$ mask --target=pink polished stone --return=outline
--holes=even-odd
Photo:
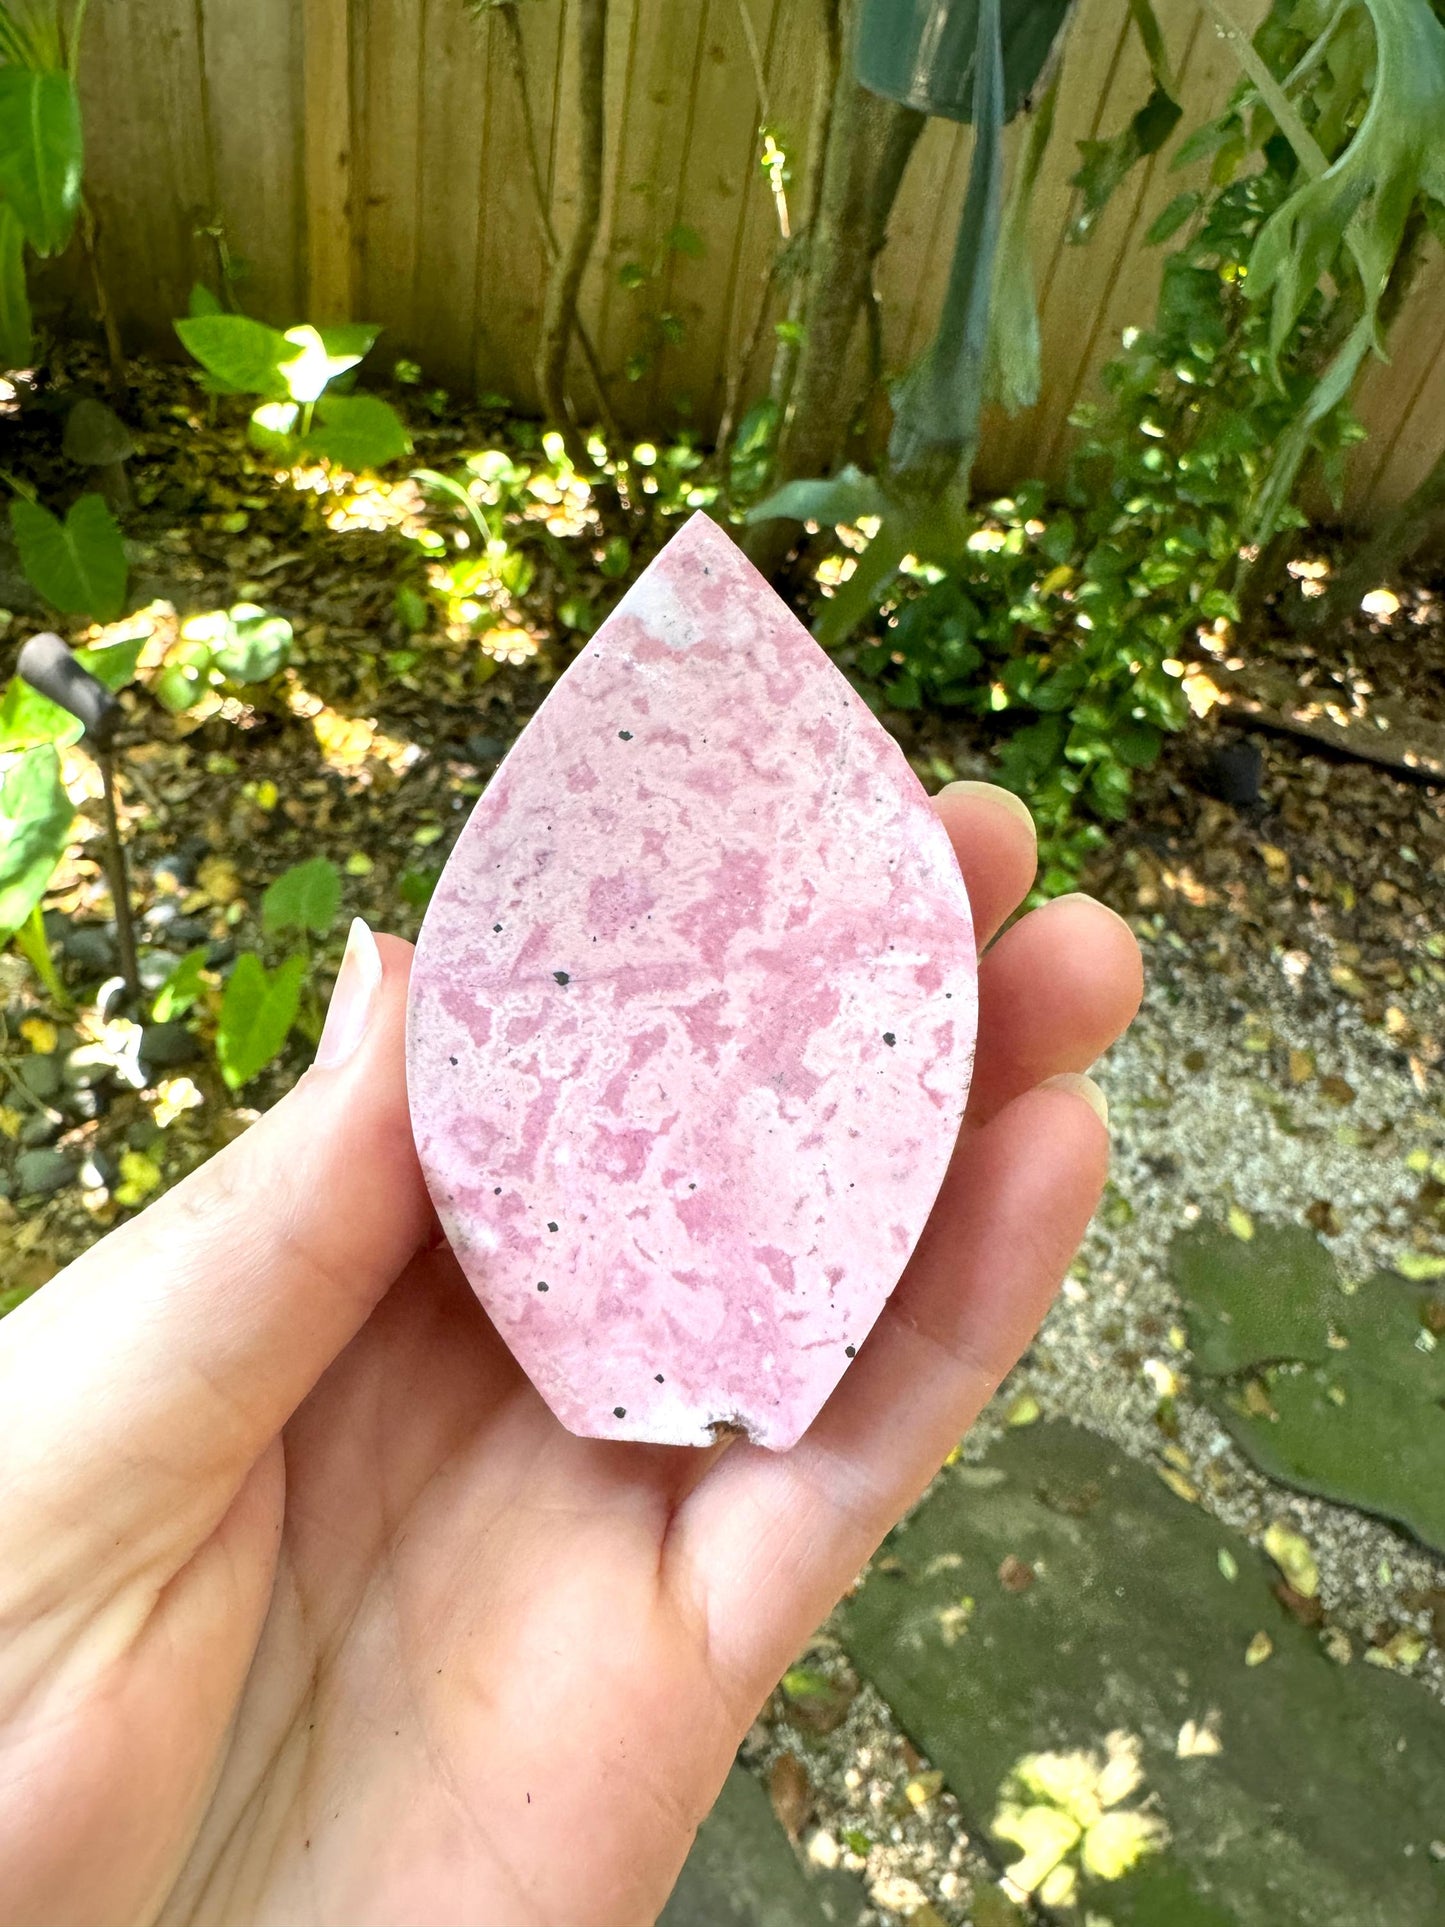
[[[668,545],[561,679],[509,755],[461,835],[426,914],[412,980],[407,1066],[416,1141],[434,1201],[460,1263],[498,1329],[560,1422],[580,1435],[706,1446],[723,1425],[781,1450],[806,1430],[877,1318],[924,1226],[954,1145],[968,1090],[976,1020],[976,960],[968,898],[948,839],[899,749],[790,612],[718,527],[698,513]]]

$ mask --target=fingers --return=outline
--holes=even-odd
[[[800,1444],[786,1455],[736,1445],[686,1501],[674,1527],[671,1553],[706,1613],[714,1653],[742,1699],[763,1691],[844,1589],[897,1517],[915,1499],[1027,1344],[1061,1279],[1096,1204],[1107,1166],[1107,1132],[1088,1102],[1069,1089],[1043,1088],[1017,1099],[984,1128],[968,1134],[928,1231],[901,1285],[828,1405]]]
[[[1037,866],[1037,841],[1031,817],[1021,800],[1005,789],[982,783],[955,783],[942,790],[933,804],[951,838],[968,890],[978,947],[980,952],[1026,896],[1033,883]]]
[[[1029,914],[1003,935],[980,963],[978,1044],[969,1100],[969,1119],[984,1123],[1014,1097],[1058,1072],[1084,1072],[1134,1018],[1142,993],[1142,965],[1136,940],[1124,920],[1094,900],[1079,895],[1060,898]]]
[[[141,1552],[148,1533],[211,1529],[196,1513],[221,1515],[250,1466],[366,1317],[428,1232],[430,1209],[411,1143],[403,1062],[403,1021],[410,948],[389,938],[375,945],[362,925],[344,966],[316,1066],[260,1123],[147,1211],[96,1246],[0,1326],[0,1406],[7,1414],[0,1478],[22,1509],[26,1492],[51,1515],[59,1533],[123,1558]]]

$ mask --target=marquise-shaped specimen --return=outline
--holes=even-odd
[[[976,961],[968,899],[950,843],[899,749],[811,638],[721,530],[699,513],[670,542],[555,686],[477,805],[439,881],[421,933],[412,981],[407,1068],[416,1143],[444,1230],[486,1310],[554,1414],[580,1435],[705,1446],[728,1427],[779,1450],[798,1440],[862,1344],[914,1248],[942,1180],[966,1102],[976,1022]]]

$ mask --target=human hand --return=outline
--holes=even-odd
[[[401,1044],[408,947],[390,938],[350,949],[316,1068],[246,1136],[64,1272],[0,1325],[0,1927],[136,1927],[136,1923],[373,1927],[639,1927],[655,1918],[748,1725],[795,1652],[968,1426],[1031,1336],[1098,1201],[1108,1135],[1075,1079],[1125,1026],[1139,1001],[1139,953],[1124,923],[1077,897],[1029,914],[981,961],[979,1047],[968,1116],[945,1188],[903,1281],[824,1411],[795,1450],[778,1456],[736,1441],[707,1452],[578,1439],[561,1430],[500,1342],[436,1232],[408,1131]],[[966,875],[982,945],[1028,891],[1034,838],[1010,799],[965,785],[938,799]]]

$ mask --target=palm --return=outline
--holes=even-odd
[[[287,1428],[285,1518],[274,1598],[222,1782],[173,1903],[171,1918],[402,1923],[472,1921],[483,1893],[500,1921],[643,1921],[656,1914],[749,1715],[710,1682],[698,1625],[659,1554],[682,1482],[696,1475],[695,1453],[582,1442],[561,1430],[501,1345],[444,1252],[417,1262]]]

